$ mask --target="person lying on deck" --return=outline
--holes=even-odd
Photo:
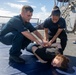
[[[59,51],[61,48],[60,44],[55,43],[50,46],[52,47],[43,47],[33,43],[31,43],[27,46],[26,50],[34,54],[38,59],[38,61],[39,59],[41,63],[49,63],[54,67],[56,67],[60,69],[67,69],[68,67],[69,59],[65,56],[59,53]]]

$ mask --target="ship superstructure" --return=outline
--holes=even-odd
[[[54,0],[54,5],[58,5],[60,7],[61,13],[61,15],[64,19],[65,17],[66,23],[66,31],[69,32],[75,32],[76,30],[76,0]]]

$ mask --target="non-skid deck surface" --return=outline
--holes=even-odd
[[[11,46],[7,46],[1,43],[0,44],[0,75],[67,75],[67,74],[60,72],[59,74],[59,71],[55,71],[57,70],[48,64],[44,64],[40,63],[34,55],[30,53],[25,50],[25,52],[24,50],[22,56],[26,61],[26,63],[24,64],[19,64],[12,61],[9,61],[9,50]],[[71,70],[71,74],[70,71],[69,72],[70,74],[68,75],[72,74],[70,75],[72,75],[74,71]]]

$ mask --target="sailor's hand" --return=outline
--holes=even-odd
[[[48,45],[48,41],[44,40],[43,40],[42,44],[43,42],[43,47],[47,47]]]
[[[48,43],[49,48],[52,44],[52,42],[50,40]]]

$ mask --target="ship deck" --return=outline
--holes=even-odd
[[[26,61],[26,63],[24,64],[19,64],[14,62],[10,62],[9,59],[9,50],[11,46],[12,45],[9,46],[5,45],[0,42],[0,75],[65,75],[67,74],[57,72],[56,69],[51,66],[50,66],[47,64],[43,64],[39,62],[38,61],[33,54],[30,53],[25,50],[21,52],[23,53],[22,56]],[[64,52],[64,56],[65,54],[68,58],[69,56],[71,68],[74,67],[75,67],[76,70],[76,44],[73,44],[73,42],[76,38],[76,35],[69,33],[68,36],[68,41],[67,46]],[[76,75],[75,71],[69,70],[67,71],[70,72],[66,75]],[[40,30],[40,33],[43,34],[43,31]]]

